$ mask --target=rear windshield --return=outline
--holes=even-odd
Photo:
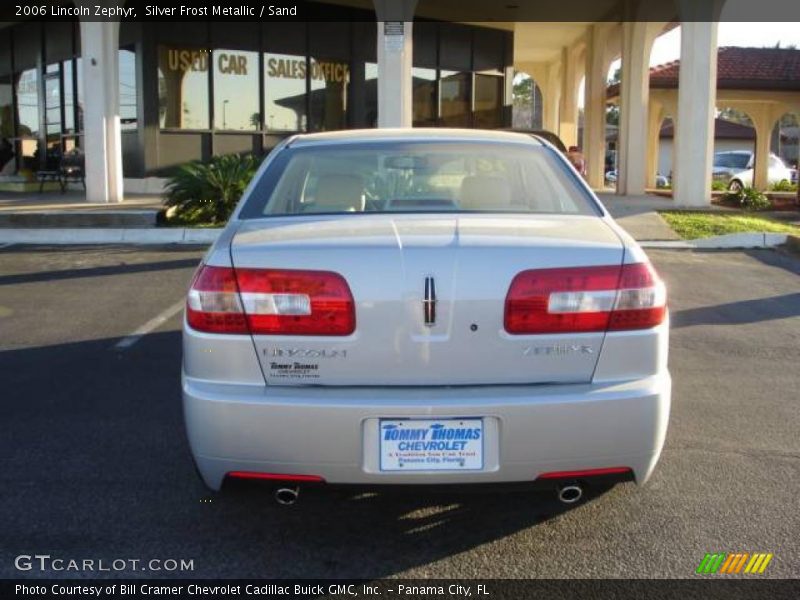
[[[576,177],[550,149],[531,145],[498,144],[396,143],[323,145],[290,149],[281,152],[262,175],[241,214],[243,218],[294,215],[361,213],[472,212],[507,212],[563,214],[598,214],[588,195],[577,183]]]

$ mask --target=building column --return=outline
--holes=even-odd
[[[558,135],[567,147],[578,145],[578,96],[580,80],[579,76],[578,53],[577,49],[564,47],[562,51],[562,75],[561,80],[562,88],[560,96],[559,124]]]
[[[413,80],[412,76],[413,54],[413,15],[417,0],[374,0],[377,18],[378,100],[378,127],[411,127],[413,122]]]
[[[613,24],[599,23],[590,27],[587,41],[586,60],[586,75],[584,105],[584,144],[583,152],[586,162],[588,184],[595,189],[602,189],[605,185],[605,154],[606,142],[605,137],[607,101],[607,75],[610,61],[608,47],[608,40]]]
[[[123,198],[122,147],[119,113],[119,89],[118,56],[119,22],[80,21],[80,29],[83,72],[84,137],[86,196],[87,202],[104,203],[122,202]]]
[[[751,110],[749,113],[752,119],[756,135],[753,186],[756,189],[763,191],[767,190],[769,186],[769,179],[768,175],[772,133],[777,117],[774,117],[773,112],[770,106],[765,106],[757,110]]]
[[[709,19],[712,15],[698,14],[702,9],[699,3],[695,6],[691,0],[682,0],[681,47],[677,116],[675,120],[673,198],[677,206],[708,206],[711,202],[711,175],[713,160],[717,70],[717,37],[718,23]]]
[[[650,31],[651,22],[624,21],[622,25],[622,69],[620,87],[620,107],[618,149],[618,172],[617,193],[621,195],[641,195],[645,193],[646,179],[646,149],[649,97],[649,58],[655,36]]]
[[[658,102],[651,100],[648,116],[647,160],[646,161],[646,187],[651,189],[656,187],[656,174],[658,170],[660,132],[665,113],[662,105]]]

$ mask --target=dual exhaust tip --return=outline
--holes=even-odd
[[[584,491],[582,486],[576,483],[563,485],[557,488],[557,498],[562,504],[569,505],[577,503],[583,497]],[[280,487],[274,491],[274,499],[279,505],[286,506],[290,506],[295,504],[299,497],[299,487]]]
[[[576,483],[572,483],[557,487],[557,497],[560,502],[564,504],[569,505],[576,503],[583,497],[584,491],[582,486]]]
[[[274,498],[277,503],[284,506],[291,506],[297,502],[299,495],[299,487],[280,487],[274,491]]]

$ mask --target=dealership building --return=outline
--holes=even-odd
[[[142,188],[140,180],[161,176],[183,163],[228,153],[266,153],[283,138],[294,133],[378,126],[378,32],[374,12],[322,3],[313,9],[314,21],[265,20],[235,21],[133,22],[112,23],[31,20],[0,30],[0,134],[14,149],[14,157],[3,166],[4,174],[29,174],[47,166],[74,147],[82,147],[87,155],[87,171],[91,169],[90,111],[119,116],[119,134],[102,130],[114,124],[114,119],[100,120],[99,144],[111,150],[118,144],[126,188]],[[413,126],[437,126],[498,128],[510,124],[510,72],[513,48],[513,31],[428,20],[415,22],[410,42],[413,46],[410,114]],[[404,44],[402,21],[397,38]]]
[[[512,4],[473,0],[298,0],[298,20],[279,17],[246,20],[118,21],[87,18],[51,21],[32,15],[20,22],[0,18],[0,182],[47,168],[76,146],[85,152],[87,201],[118,202],[128,192],[159,191],[165,175],[180,164],[230,153],[265,153],[291,133],[365,127],[506,127],[511,124],[512,80],[515,72],[530,74],[536,83],[544,128],[557,134],[567,146],[582,145],[589,184],[598,189],[604,184],[607,78],[612,62],[621,58],[621,81],[619,85],[618,194],[643,195],[652,177],[662,116],[651,103],[649,57],[655,38],[671,28],[681,25],[680,71],[671,114],[674,130],[673,190],[676,206],[709,204],[717,78],[717,28],[724,0],[573,0],[567,4],[526,0]],[[791,89],[765,115],[766,128],[784,111],[800,112],[800,91]],[[144,3],[137,0],[55,0],[59,5],[136,7],[144,13]],[[770,15],[768,3],[757,8],[761,19],[800,20],[800,3]],[[579,93],[584,88],[583,127],[579,127]],[[738,9],[755,11],[751,2]]]

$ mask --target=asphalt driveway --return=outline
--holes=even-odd
[[[650,256],[669,284],[673,329],[670,364],[674,380],[673,411],[666,446],[658,469],[648,486],[622,485],[566,512],[550,495],[523,493],[485,494],[365,494],[319,491],[304,493],[292,508],[277,507],[264,487],[237,485],[211,497],[194,474],[184,434],[179,395],[180,301],[202,250],[122,247],[52,248],[11,247],[0,250],[0,515],[0,577],[82,576],[77,573],[19,572],[13,566],[17,555],[43,553],[70,559],[193,559],[192,572],[146,574],[201,577],[691,577],[706,552],[772,552],[775,556],[765,576],[800,577],[800,437],[800,260],[769,251],[729,252],[650,251]]]

